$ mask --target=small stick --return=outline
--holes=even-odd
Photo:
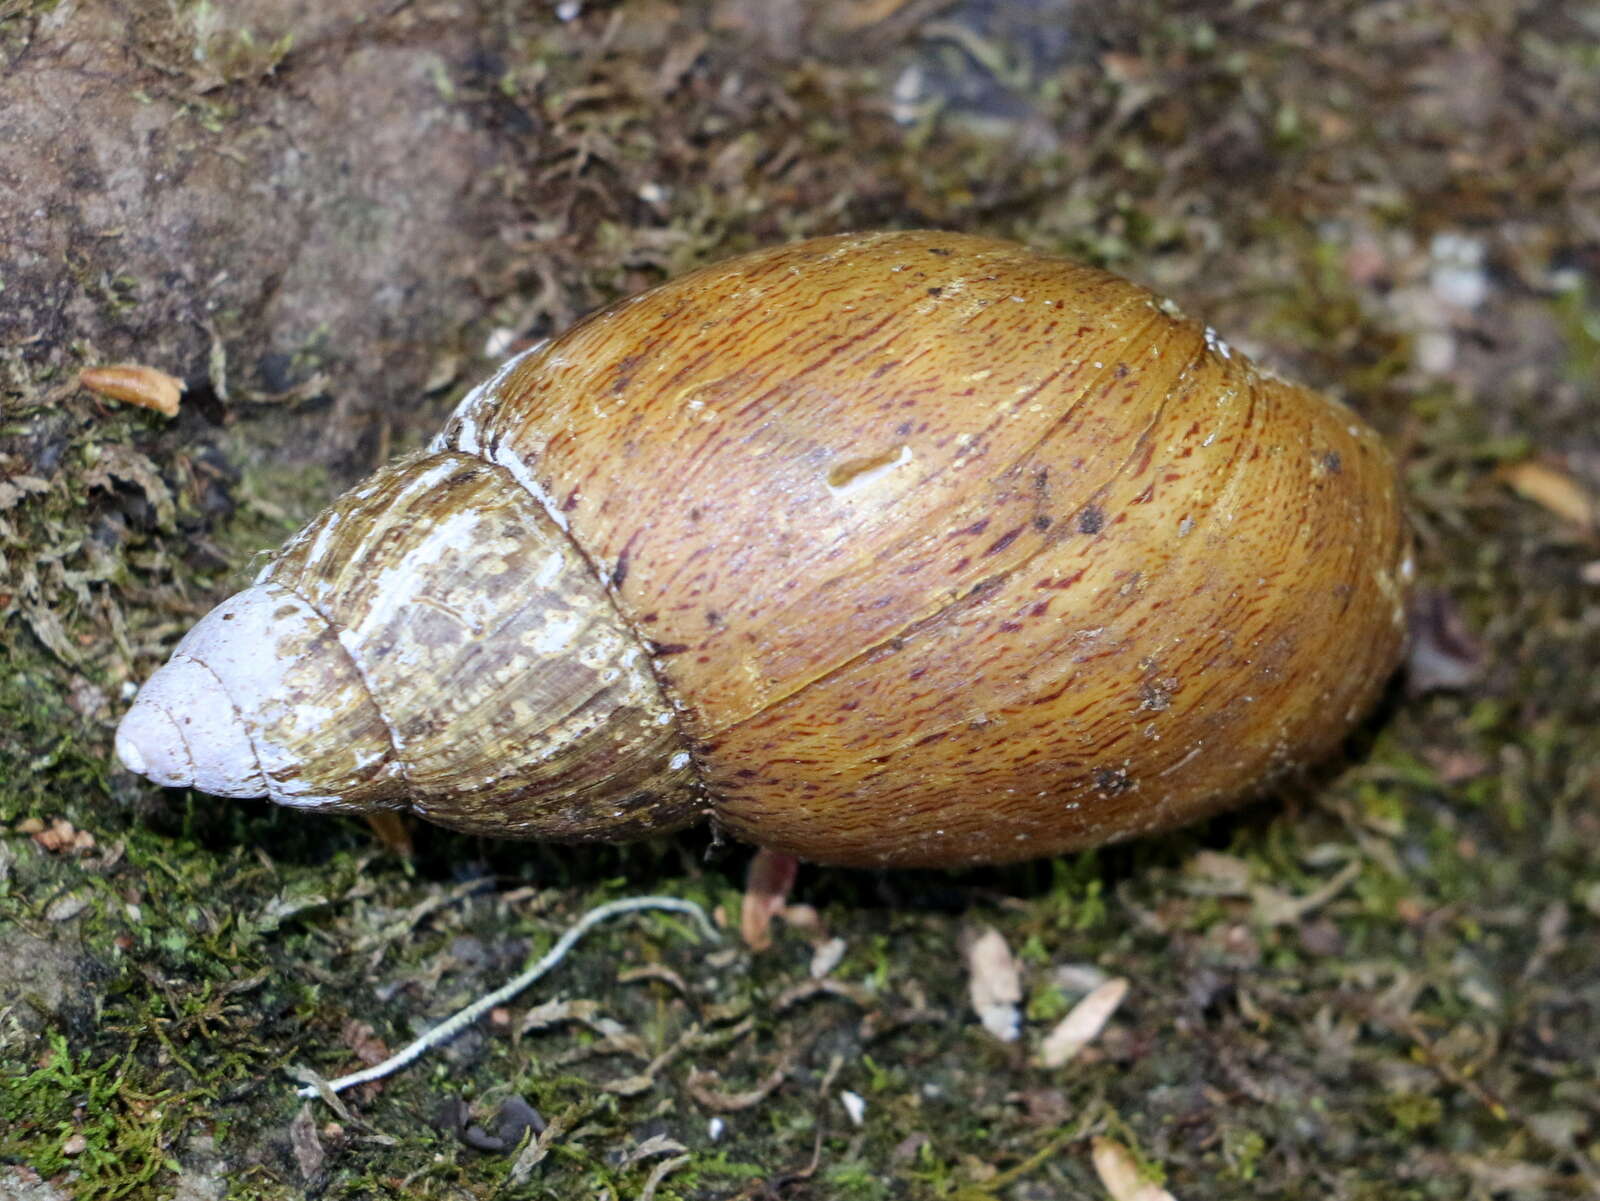
[[[565,933],[544,956],[502,987],[470,1004],[419,1037],[386,1060],[374,1066],[327,1082],[327,1088],[336,1094],[349,1088],[386,1077],[406,1066],[431,1049],[451,1040],[490,1010],[510,1000],[558,964],[590,929],[612,917],[642,910],[665,910],[687,914],[695,919],[709,940],[718,941],[718,935],[701,907],[693,901],[663,896],[644,896],[616,900],[593,908]],[[295,1090],[300,1097],[314,1098],[322,1094],[316,1087],[307,1086]]]

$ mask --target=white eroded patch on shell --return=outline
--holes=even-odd
[[[542,561],[534,577],[535,586],[542,589],[546,589],[552,586],[559,577],[564,566],[564,560],[562,554],[556,550],[551,550]]]
[[[476,560],[483,528],[479,515],[467,510],[443,515],[398,562],[381,570],[361,618],[340,634],[341,640],[360,662],[358,648],[372,644],[385,629],[399,625],[431,587],[438,570],[459,560],[472,561],[480,574],[490,575],[492,566]],[[456,589],[450,596],[449,616],[474,635],[484,632],[500,615],[500,606],[487,590]],[[398,651],[404,666],[417,666],[407,660],[407,651],[402,645]],[[445,475],[456,465],[445,463]]]
[[[280,804],[315,807],[339,804],[341,796],[321,793],[304,775],[304,747],[326,739],[336,727],[337,709],[318,701],[310,683],[324,676],[317,649],[326,646],[324,621],[292,593],[271,583],[250,587],[213,609],[180,641],[171,661],[146,686],[173,690],[155,692],[156,697],[172,697],[168,710],[183,727],[197,771],[195,784],[209,792],[233,796],[267,795]],[[349,756],[370,763],[377,748],[350,746]],[[226,776],[241,782],[235,791],[219,786]],[[215,716],[225,708],[234,722],[230,727]],[[247,749],[253,749],[253,765],[241,762]],[[205,780],[198,774],[203,765],[210,775]]]
[[[308,561],[315,562],[321,560],[326,553],[333,534],[338,528],[340,524],[340,514],[334,513],[329,515],[318,532],[315,540],[307,553]]]
[[[536,655],[547,656],[555,655],[571,647],[577,635],[585,626],[585,620],[582,615],[570,612],[550,614],[545,624],[534,636],[529,647]]]
[[[251,798],[268,792],[245,722],[215,675],[199,661],[180,654],[149,679],[118,730],[118,748],[126,765],[168,786],[192,785],[214,795]],[[133,760],[149,765],[140,768]],[[177,770],[181,755],[183,770]]]
[[[1209,324],[1204,331],[1205,342],[1208,348],[1225,360],[1232,359],[1232,349],[1226,340],[1221,337]]]
[[[294,597],[270,585],[260,585],[244,590],[220,604],[186,635],[174,652],[171,668],[178,668],[187,660],[201,666],[222,687],[235,711],[241,714],[255,751],[265,792],[278,803],[323,804],[324,798],[311,797],[303,785],[284,787],[290,781],[273,778],[294,775],[298,757],[261,735],[261,723],[278,701],[291,660],[284,643],[285,623],[322,623]],[[201,698],[191,698],[191,707]]]
[[[497,447],[485,458],[508,471],[526,491],[538,501],[551,521],[565,533],[570,529],[569,520],[548,490],[537,480],[529,466],[518,456],[503,448]]]
[[[498,390],[520,363],[543,349],[549,342],[545,338],[502,363],[490,377],[470,390],[462,399],[444,426],[429,444],[428,449],[432,454],[454,448],[470,454],[482,454],[481,425],[485,413],[491,411],[499,402]]]
[[[445,425],[430,443],[429,450],[436,453],[452,449],[486,459],[510,472],[524,488],[540,500],[552,520],[563,530],[568,529],[568,522],[558,506],[535,478],[523,458],[484,438],[484,429],[502,401],[500,391],[506,380],[526,358],[544,349],[547,341],[541,341],[502,364],[493,375],[466,395]]]

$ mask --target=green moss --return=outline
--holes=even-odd
[[[878,1201],[891,1195],[889,1181],[875,1165],[856,1160],[848,1160],[829,1167],[823,1174],[823,1179],[829,1188],[843,1201]]]
[[[169,1146],[188,1121],[192,1098],[166,1092],[142,1093],[129,1080],[127,1057],[95,1067],[81,1059],[74,1061],[66,1039],[56,1034],[35,1070],[0,1074],[0,1122],[9,1132],[0,1154],[23,1155],[36,1171],[48,1176],[71,1168],[75,1186],[85,1195],[111,1198],[140,1196],[170,1164]]]
[[[1438,1124],[1443,1116],[1443,1104],[1438,1098],[1430,1094],[1410,1093],[1398,1093],[1387,1098],[1385,1105],[1387,1112],[1401,1130],[1409,1134]]]
[[[25,634],[7,660],[0,667],[0,751],[0,823],[9,824],[29,815],[47,813],[65,798],[103,796],[108,786],[109,767],[98,732],[89,730],[58,691],[59,666],[41,651],[27,645],[31,640]]]
[[[1589,388],[1595,378],[1600,378],[1600,304],[1595,303],[1591,285],[1579,277],[1571,280],[1557,292],[1552,303],[1559,321],[1567,351],[1566,378],[1581,388]]]
[[[1267,1148],[1266,1140],[1257,1130],[1229,1126],[1224,1129],[1222,1152],[1227,1175],[1237,1182],[1248,1182],[1255,1179]]]

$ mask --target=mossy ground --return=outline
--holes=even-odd
[[[786,927],[769,953],[702,946],[685,923],[654,916],[599,929],[533,994],[337,1114],[293,1097],[292,1064],[336,1075],[379,1041],[392,1048],[507,975],[599,899],[660,890],[736,914],[745,851],[706,861],[704,837],[581,853],[417,831],[414,860],[384,852],[361,824],[151,789],[109,766],[109,733],[128,683],[147,674],[184,627],[337,486],[425,433],[479,363],[451,371],[420,407],[421,378],[386,383],[323,456],[302,453],[331,415],[311,387],[280,401],[200,399],[175,424],[88,398],[37,344],[0,348],[0,551],[0,1099],[0,1194],[39,1177],[67,1196],[634,1197],[682,1198],[1043,1198],[1099,1196],[1088,1140],[1114,1135],[1178,1198],[1600,1197],[1600,542],[1559,503],[1563,481],[1600,490],[1600,244],[1592,221],[1600,169],[1600,28],[1562,5],[1130,5],[1096,16],[1073,4],[572,5],[576,18],[487,12],[492,56],[437,64],[437,84],[466,121],[512,140],[500,273],[482,283],[486,325],[421,333],[445,363],[494,325],[536,334],[605,299],[707,258],[779,238],[878,225],[930,225],[1007,235],[1099,262],[1155,285],[1273,364],[1344,396],[1391,436],[1411,495],[1434,657],[1455,682],[1420,694],[1398,685],[1334,769],[1278,799],[1170,836],[1071,859],[957,876],[802,870],[796,893],[847,946],[831,992],[806,994],[812,938]],[[252,97],[294,87],[299,43],[277,28],[242,41],[199,6],[177,6],[178,30],[145,29],[147,60],[189,70],[162,39],[206,30],[209,76],[188,98],[223,135]],[[960,933],[992,923],[1027,964],[1024,1042],[999,1044],[969,1014]],[[527,1176],[431,1120],[455,1096],[487,1127],[507,1095],[520,1094],[561,1130]],[[1093,1047],[1063,1070],[1030,1067],[1027,1048],[1077,997],[1087,967],[1132,981],[1128,1000]],[[172,284],[72,270],[84,313],[110,321]],[[53,5],[0,6],[1,46],[48,45]],[[528,1010],[552,996],[597,1003],[594,1019],[519,1032]],[[94,845],[49,851],[19,826],[63,818]],[[325,333],[284,374],[303,382],[329,352]],[[219,342],[253,337],[249,313],[219,316]],[[1547,487],[1507,487],[1507,469],[1532,464]],[[846,1090],[866,1101],[859,1125],[840,1100]]]

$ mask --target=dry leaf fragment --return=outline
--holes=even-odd
[[[57,922],[71,920],[89,907],[92,898],[88,889],[79,889],[67,893],[53,900],[46,908],[44,915],[47,921]]]
[[[655,1134],[644,1140],[632,1149],[624,1158],[621,1166],[626,1168],[645,1159],[660,1155],[675,1155],[687,1151],[686,1146],[664,1134]]]
[[[985,927],[966,945],[966,957],[969,974],[969,998],[973,1009],[989,1032],[1002,1041],[1015,1041],[1020,1033],[1020,1003],[1022,996],[1020,968],[1001,934],[992,927]]]
[[[392,853],[403,859],[415,858],[414,848],[406,818],[400,812],[392,810],[379,810],[364,815],[371,830],[380,843]]]
[[[525,1013],[519,1033],[525,1034],[533,1030],[566,1022],[590,1023],[598,1017],[600,1009],[598,1002],[591,1000],[557,1000],[542,1003]]]
[[[848,1090],[841,1090],[838,1096],[853,1126],[859,1128],[864,1125],[867,1103],[860,1095]]]
[[[1121,1144],[1109,1138],[1101,1136],[1094,1139],[1092,1145],[1092,1161],[1101,1182],[1114,1201],[1177,1201],[1170,1192],[1143,1177],[1131,1152]]]
[[[1473,683],[1482,673],[1487,657],[1483,644],[1471,631],[1455,599],[1441,590],[1421,589],[1413,596],[1407,610],[1408,642],[1406,657],[1406,688],[1411,696],[1420,696],[1439,691],[1458,691]]]
[[[52,853],[67,852],[82,853],[95,847],[95,838],[89,831],[76,829],[72,823],[64,818],[55,818],[47,828],[42,823],[21,832],[30,833],[35,843],[45,850]]]
[[[690,986],[679,974],[663,964],[651,963],[621,970],[617,973],[616,980],[618,984],[628,984],[648,980],[658,981],[672,988],[685,997],[691,996]]]
[[[116,481],[121,481],[139,488],[161,527],[170,529],[175,515],[175,504],[171,491],[153,462],[130,446],[101,442],[95,448],[96,458],[90,470],[81,480],[85,487],[114,491]]]
[[[303,1105],[289,1126],[290,1143],[303,1181],[309,1183],[321,1170],[326,1157],[318,1135],[309,1102]]]
[[[813,954],[809,969],[810,976],[814,979],[821,979],[826,977],[841,963],[848,946],[843,938],[833,937],[817,946]]]
[[[1246,861],[1236,856],[1209,850],[1203,850],[1190,857],[1184,866],[1184,885],[1186,890],[1198,895],[1229,896],[1243,896],[1248,894],[1250,882],[1250,867]]]
[[[1127,979],[1118,977],[1108,981],[1096,988],[1076,1004],[1040,1044],[1038,1060],[1042,1067],[1053,1068],[1063,1066],[1096,1038],[1125,998],[1129,985]]]
[[[1600,503],[1591,491],[1569,474],[1536,460],[1505,465],[1496,472],[1497,477],[1520,496],[1540,505],[1550,512],[1586,531],[1594,531],[1600,524]]]
[[[184,386],[181,380],[152,367],[135,364],[123,364],[82,369],[79,374],[79,384],[98,395],[152,409],[168,417],[177,416]]]
[[[0,511],[12,508],[27,495],[47,492],[50,486],[49,481],[35,476],[19,474],[14,474],[0,481]]]
[[[354,1019],[348,1019],[341,1028],[341,1041],[363,1065],[370,1067],[382,1062],[389,1057],[390,1052],[384,1040],[377,1036],[375,1029],[370,1024]]]
[[[1360,861],[1352,861],[1346,865],[1323,885],[1302,896],[1294,896],[1269,886],[1261,885],[1252,890],[1255,917],[1266,926],[1288,925],[1300,920],[1335,897],[1360,875],[1363,866]]]
[[[535,1169],[549,1154],[553,1146],[564,1138],[583,1116],[580,1112],[572,1111],[552,1118],[538,1136],[527,1144],[519,1154],[510,1173],[512,1183],[518,1185],[525,1183]]]

